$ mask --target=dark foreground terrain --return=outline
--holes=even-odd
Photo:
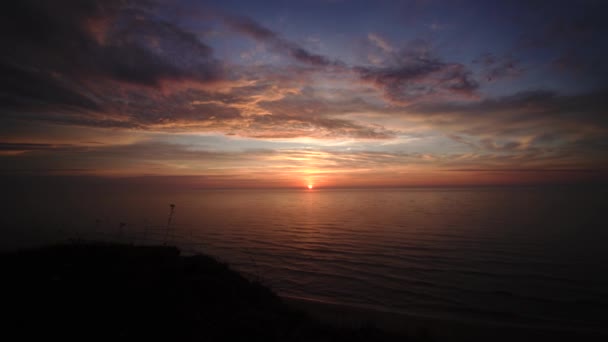
[[[14,340],[39,340],[58,341],[75,340],[84,341],[97,340],[240,341],[389,341],[422,340],[422,337],[411,338],[387,333],[368,325],[349,328],[330,326],[288,306],[268,288],[246,279],[226,265],[204,255],[182,256],[177,248],[161,246],[137,246],[95,243],[74,243],[19,252],[5,253],[0,256],[3,286],[2,295],[3,326],[1,334]]]

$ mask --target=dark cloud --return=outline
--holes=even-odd
[[[453,102],[417,104],[410,107],[410,115],[422,117],[428,123],[449,133],[451,139],[470,146],[475,150],[498,152],[514,152],[519,151],[568,154],[582,158],[601,159],[600,152],[605,153],[606,145],[597,142],[605,141],[608,134],[608,93],[603,91],[573,95],[565,95],[550,91],[527,91],[508,96],[465,103],[457,103]]]
[[[220,101],[215,101],[213,93],[192,89],[173,92],[165,95],[153,93],[145,89],[135,89],[128,92],[117,93],[116,98],[120,99],[109,104],[113,112],[117,113],[134,127],[144,129],[156,126],[164,126],[168,129],[182,130],[190,128],[202,127],[216,121],[220,122],[228,120],[241,118],[240,111],[224,104]]]
[[[479,85],[473,78],[471,73],[464,65],[457,63],[447,63],[432,55],[430,47],[425,41],[414,41],[409,44],[400,53],[396,54],[388,66],[362,67],[353,68],[360,76],[362,80],[371,82],[382,89],[388,100],[399,103],[405,103],[415,100],[419,100],[429,95],[458,95],[470,96],[476,91]]]
[[[488,128],[487,134],[493,134],[509,128],[514,124],[536,123],[540,125],[544,125],[546,129],[554,129],[570,125],[574,129],[581,129],[581,125],[592,126],[600,130],[608,130],[608,117],[605,112],[608,107],[608,94],[605,90],[574,95],[564,95],[553,91],[541,90],[518,92],[513,95],[466,103],[458,102],[442,102],[418,104],[409,107],[432,121],[434,117],[440,118],[450,114],[452,119],[462,122],[468,120],[477,124],[485,122],[493,126]]]
[[[356,66],[347,68],[345,63],[339,60],[333,60],[328,57],[311,53],[297,44],[287,40],[275,32],[268,29],[251,19],[246,17],[225,16],[225,21],[227,25],[236,31],[247,35],[257,40],[270,44],[275,50],[285,53],[296,60],[317,67],[337,66],[339,71],[352,70],[364,81],[370,82],[381,88],[389,100],[396,102],[406,102],[432,94],[443,93],[455,94],[469,96],[478,88],[478,83],[473,79],[472,74],[464,65],[456,63],[447,63],[431,55],[429,43],[417,40],[411,42],[399,53],[394,56],[392,65],[384,67],[378,67]]]
[[[278,41],[282,40],[277,33],[266,28],[261,25],[250,18],[246,17],[229,16],[225,16],[224,19],[226,24],[235,30],[241,33],[247,34],[255,39],[265,41]]]
[[[143,141],[131,144],[85,146],[81,145],[23,144],[4,143],[0,145],[23,153],[9,154],[3,155],[0,148],[0,172],[8,173],[27,174],[45,173],[49,174],[86,174],[92,172],[119,170],[139,169],[138,173],[153,174],[160,171],[166,172],[168,163],[175,161],[182,162],[190,162],[204,164],[208,161],[216,162],[220,161],[243,160],[249,157],[244,154],[211,152],[202,150],[194,150],[188,146],[165,143],[154,141]]]
[[[558,56],[551,61],[551,65],[559,71],[563,71],[578,72],[582,70],[585,64],[585,58],[575,49],[567,49]]]
[[[327,67],[331,66],[338,67],[343,67],[345,64],[337,60],[332,60],[328,57],[312,53],[296,43],[286,40],[277,33],[264,27],[250,18],[246,17],[225,16],[225,23],[231,28],[236,31],[249,36],[257,40],[268,44],[274,49],[280,52],[284,52],[296,60],[303,63],[319,67]]]
[[[365,105],[361,100],[335,101],[328,103],[308,91],[304,91],[298,96],[280,93],[284,90],[276,86],[283,84],[282,80],[267,79],[270,75],[263,74],[263,78],[253,83],[233,87],[230,92],[219,92],[190,88],[180,89],[164,93],[147,87],[114,87],[110,84],[99,83],[95,91],[103,93],[103,110],[98,112],[91,106],[89,112],[75,111],[66,106],[66,110],[49,113],[45,111],[23,110],[5,113],[5,117],[71,125],[176,132],[202,131],[221,132],[226,134],[264,139],[273,138],[289,138],[312,137],[326,139],[342,137],[365,139],[386,139],[394,137],[394,133],[389,131],[378,125],[366,124],[350,120],[327,117],[332,115],[350,113],[362,109],[357,105]],[[243,110],[256,111],[256,115],[244,115]],[[262,101],[259,94],[267,94],[270,99]]]
[[[72,108],[94,110],[101,110],[100,104],[95,98],[75,89],[72,83],[59,75],[55,74],[48,70],[43,70],[27,66],[14,65],[0,63],[0,106],[9,109],[32,108],[44,108],[50,104],[56,107],[69,109]]]
[[[186,79],[204,82],[216,79],[220,74],[219,63],[213,59],[210,48],[192,34],[184,31],[172,24],[156,19],[146,11],[142,1],[112,1],[91,0],[77,1],[65,0],[49,2],[27,0],[6,3],[0,18],[0,40],[7,50],[0,59],[2,73],[1,94],[9,101],[3,101],[3,106],[18,107],[42,107],[48,110],[54,105],[61,106],[79,107],[89,110],[98,110],[104,105],[94,96],[98,82],[106,80],[155,87],[163,80]]]
[[[312,136],[325,138],[341,136],[380,139],[390,137],[390,133],[380,127],[369,127],[346,120],[325,118],[321,115],[308,116],[295,113],[270,112],[266,115],[246,117],[242,115],[243,107],[252,106],[252,98],[276,88],[277,84],[294,82],[294,76],[269,71],[250,75],[255,83],[241,86],[236,85],[228,92],[199,89],[195,85],[217,80],[222,70],[220,63],[213,58],[212,50],[195,36],[173,24],[157,19],[142,2],[126,1],[75,1],[64,0],[51,4],[26,1],[11,5],[4,13],[5,19],[2,35],[3,42],[17,47],[0,60],[3,115],[8,118],[74,125],[119,128],[164,130],[168,131],[209,130],[253,137],[295,137]],[[341,65],[323,56],[315,55],[248,19],[231,17],[226,19],[234,29],[270,43],[277,49],[314,68]],[[167,92],[159,88],[160,82],[171,83]]]
[[[551,2],[539,1],[536,6],[527,7],[530,22],[520,23],[526,25],[519,39],[519,46],[525,48],[538,48],[572,46],[582,47],[600,37],[608,31],[608,25],[604,17],[608,6],[604,1],[589,0],[591,1],[580,1],[571,6],[556,6]],[[538,21],[541,16],[543,20]]]
[[[465,169],[450,169],[444,171],[461,172],[505,172],[512,173],[510,172],[521,173],[580,173],[603,173],[607,171],[603,169],[580,169],[576,168],[572,169],[562,169],[540,168],[482,168],[484,169],[476,168],[467,168]]]
[[[304,117],[309,116],[318,116],[323,117],[355,113],[380,111],[387,110],[379,106],[373,106],[351,92],[346,91],[332,90],[331,99],[323,96],[324,94],[309,87],[304,87],[301,91],[296,94],[289,94],[279,100],[259,102],[259,106],[271,113],[282,115],[295,115]]]
[[[523,74],[523,69],[520,65],[519,61],[510,55],[500,56],[490,53],[484,53],[474,60],[473,59],[472,63],[480,66],[483,79],[489,82],[496,81],[505,78],[513,78]]]
[[[113,71],[116,78],[146,84],[155,84],[164,79],[191,79],[202,82],[217,79],[220,75],[221,68],[218,62],[213,59],[211,48],[200,41],[197,36],[178,27],[171,23],[157,19],[153,16],[137,10],[124,10],[118,17],[114,26],[108,29],[104,38],[107,50],[99,54],[100,59],[104,58],[109,61],[108,70]],[[104,65],[101,59],[94,65]]]
[[[232,68],[234,79],[245,76],[250,80],[247,84],[230,86],[229,91],[215,91],[211,88],[202,89],[195,85],[217,80],[222,70],[220,63],[213,58],[212,50],[194,35],[155,17],[146,5],[132,1],[100,1],[90,0],[74,3],[64,0],[52,5],[28,1],[12,6],[11,11],[16,33],[8,35],[5,30],[2,37],[17,48],[0,60],[4,115],[8,117],[73,125],[173,131],[204,130],[259,138],[294,137],[386,139],[395,135],[382,127],[329,116],[355,112],[362,101],[354,101],[349,105],[342,103],[327,103],[309,94],[295,101],[279,90],[282,86],[301,88],[306,76],[328,66],[345,75],[354,70],[355,76],[378,85],[394,100],[438,92],[469,92],[474,85],[461,65],[445,63],[429,57],[424,45],[411,44],[400,56],[399,64],[395,68],[373,69],[361,67],[349,68],[342,62],[312,53],[248,18],[225,16],[225,21],[232,29],[269,44],[275,49],[306,65],[309,71],[296,66],[284,71],[254,69],[246,70]],[[167,90],[160,89],[160,83],[169,85]]]
[[[458,113],[467,116],[480,118],[481,114],[488,118],[501,118],[506,121],[534,121],[540,119],[547,119],[555,123],[578,125],[587,124],[603,129],[608,129],[608,115],[606,115],[608,107],[608,90],[600,90],[592,92],[570,95],[562,94],[547,90],[531,90],[517,93],[513,95],[487,99],[471,103],[441,103],[422,105],[417,108],[421,111],[430,114]]]
[[[608,2],[602,1],[589,0],[564,3],[556,3],[544,1],[538,1],[537,6],[527,7],[526,21],[517,24],[521,31],[514,50],[525,53],[534,58],[546,58],[542,62],[561,71],[567,71],[579,77],[579,83],[583,78],[585,83],[592,82],[599,86],[605,86],[605,75],[608,71],[605,61],[605,57],[608,52],[608,47],[603,42],[608,32],[608,23],[604,15],[608,10]]]
[[[23,152],[30,151],[45,150],[56,149],[59,147],[68,146],[61,144],[33,143],[16,143],[0,142],[0,151],[10,151]]]
[[[473,79],[470,71],[460,64],[448,64],[435,60],[419,60],[408,63],[389,67],[357,67],[353,70],[358,72],[362,80],[371,82],[383,90],[388,100],[400,103],[405,103],[415,100],[419,100],[425,96],[442,93],[471,96],[478,87],[478,83]]]

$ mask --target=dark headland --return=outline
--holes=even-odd
[[[476,326],[462,323],[384,313],[331,304],[281,298],[259,282],[250,280],[212,257],[200,254],[189,256],[181,255],[179,248],[166,246],[137,246],[121,244],[78,242],[0,254],[0,265],[2,273],[2,335],[24,341],[30,340],[65,341],[117,340],[134,341],[146,340],[185,341],[430,341],[557,341],[600,340],[606,335],[582,334],[570,331],[550,331],[500,326]]]
[[[383,341],[424,340],[384,332],[370,325],[339,327],[326,324],[286,304],[268,288],[233,271],[225,264],[205,255],[181,256],[178,248],[162,246],[139,246],[99,243],[73,243],[2,254],[0,258],[3,275],[2,308],[4,319],[2,332],[4,336],[16,336],[18,340],[77,341],[103,340],[228,341]]]

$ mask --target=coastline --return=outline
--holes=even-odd
[[[504,324],[489,322],[479,322],[423,316],[378,310],[345,304],[321,301],[308,298],[282,296],[283,302],[297,310],[301,310],[326,323],[342,328],[356,328],[364,326],[373,326],[383,331],[416,338],[435,341],[527,341],[604,341],[608,340],[608,332],[582,331],[565,328],[560,329],[556,328],[527,326],[511,324]]]
[[[37,338],[60,337],[64,340],[78,340],[94,330],[100,340],[119,336],[128,340],[139,336],[194,339],[206,336],[212,340],[224,340],[229,336],[243,341],[254,335],[262,340],[327,341],[535,341],[608,341],[607,332],[577,331],[564,327],[553,329],[531,326],[520,326],[418,316],[363,307],[314,300],[309,298],[279,297],[269,288],[249,279],[212,257],[202,254],[188,256],[181,254],[179,248],[167,246],[140,246],[106,243],[77,243],[36,248],[17,252],[0,253],[0,261],[6,274],[4,301],[12,315],[7,326],[15,329],[15,333]]]
[[[4,277],[4,290],[0,296],[4,311],[11,314],[4,322],[6,336],[20,336],[22,340],[99,341],[177,340],[194,341],[355,341],[402,341],[402,337],[373,328],[338,329],[288,305],[269,288],[247,278],[227,265],[206,254],[185,255],[175,246],[137,246],[124,244],[91,242],[78,242],[11,252],[0,253],[0,264]]]

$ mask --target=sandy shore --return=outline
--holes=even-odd
[[[608,332],[591,332],[577,331],[570,329],[551,329],[512,325],[450,320],[428,317],[422,317],[398,313],[386,312],[351,306],[317,301],[303,298],[283,297],[284,301],[292,307],[302,310],[323,321],[341,327],[359,327],[371,324],[383,330],[409,336],[422,337],[435,341],[572,341],[608,341]]]

